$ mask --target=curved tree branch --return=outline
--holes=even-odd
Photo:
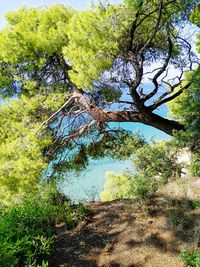
[[[144,99],[144,103],[145,102],[151,98],[158,92],[159,86],[157,79],[165,72],[171,58],[173,45],[172,46],[172,41],[170,37],[169,32],[168,33],[168,55],[165,60],[162,66],[159,70],[154,76],[152,80],[153,84],[154,84],[154,88],[152,92],[147,95]]]
[[[167,98],[166,98],[161,101],[159,101],[155,103],[152,106],[148,107],[152,110],[155,110],[156,109],[160,106],[168,102],[169,102],[177,97],[181,94],[187,89],[191,86],[192,82],[193,81],[189,82],[188,83],[188,84],[180,88],[182,89],[179,90],[175,93]]]

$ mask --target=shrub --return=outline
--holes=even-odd
[[[112,172],[107,172],[106,175],[106,182],[104,185],[104,192],[103,190],[100,194],[101,201],[110,201],[114,199],[123,198],[129,198],[132,196],[131,187],[131,181],[129,176],[125,174],[120,174],[118,175]]]
[[[80,204],[77,208],[73,205],[59,193],[53,191],[41,194],[31,199],[25,200],[22,204],[18,204],[12,207],[2,208],[0,222],[0,266],[5,266],[9,267],[14,266],[37,266],[41,263],[43,267],[48,265],[48,263],[41,260],[50,253],[52,245],[54,241],[53,236],[55,232],[55,224],[61,222],[65,222],[68,228],[74,227],[77,221],[83,217],[85,213],[85,208]]]
[[[175,148],[173,147],[173,143],[169,142],[156,142],[152,144],[147,144],[142,147],[136,152],[135,157],[133,163],[135,167],[137,172],[142,173],[146,176],[150,178],[151,177],[156,177],[164,181],[162,182],[167,182],[167,180],[174,177],[178,174],[180,174],[181,168],[181,166],[175,162],[175,158],[176,152]]]
[[[106,182],[104,186],[104,189],[100,194],[101,201],[110,201],[115,199],[126,198],[130,198],[143,197],[154,188],[154,186],[155,180],[148,180],[145,176],[136,174],[132,174],[128,173],[124,174],[118,174],[120,175],[110,172],[109,171],[106,175]]]

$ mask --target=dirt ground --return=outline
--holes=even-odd
[[[105,203],[89,203],[87,204],[91,210],[91,214],[85,218],[85,220],[78,224],[74,230],[65,230],[63,226],[58,227],[58,232],[54,249],[49,261],[49,267],[88,267],[92,266],[123,267],[181,267],[185,266],[179,257],[180,253],[185,247],[194,248],[199,246],[200,218],[200,207],[194,207],[191,201],[182,199],[172,198],[159,194],[149,196],[146,200],[139,201],[123,200],[117,200]]]

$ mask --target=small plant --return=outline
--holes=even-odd
[[[200,207],[200,201],[192,201],[192,207],[197,208],[195,207]]]
[[[49,267],[49,266],[48,262],[44,261],[42,261],[42,265],[37,265],[37,267]]]
[[[186,249],[181,252],[180,256],[183,261],[184,262],[186,263],[188,267],[200,267],[200,250],[196,250],[190,251],[187,249]]]
[[[172,209],[167,212],[168,223],[173,227],[171,228],[176,228],[182,230],[190,229],[194,227],[194,220],[193,216],[188,216],[190,215],[185,214],[184,210],[183,210]]]
[[[181,225],[182,223],[182,216],[183,214],[175,209],[172,209],[167,212],[168,223],[174,228],[175,228]]]

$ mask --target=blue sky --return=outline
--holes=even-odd
[[[33,6],[50,5],[58,3],[68,4],[76,8],[83,9],[87,8],[91,1],[89,0],[13,0],[4,0],[6,1],[1,1],[0,8],[0,28],[4,27],[5,26],[5,22],[4,15],[7,11],[15,10],[19,8],[20,6],[25,5],[29,6]],[[110,0],[110,2],[114,3],[118,3],[122,1],[120,0]]]

